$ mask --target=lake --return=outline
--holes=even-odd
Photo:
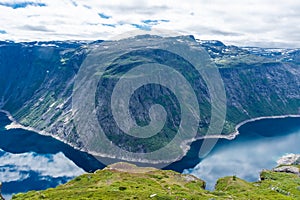
[[[2,189],[2,193],[6,198],[10,198],[13,193],[25,192],[31,190],[40,190],[56,186],[66,182],[71,179],[86,172],[91,172],[104,167],[99,161],[89,154],[76,150],[70,146],[49,136],[45,136],[29,131],[21,129],[17,129],[5,130],[5,126],[11,123],[4,113],[0,113],[0,180],[3,184]]]
[[[283,155],[287,153],[300,153],[300,118],[285,118],[281,119],[266,119],[247,123],[239,128],[240,134],[233,140],[219,139],[214,149],[202,160],[198,158],[198,153],[202,140],[191,143],[191,148],[184,158],[166,167],[165,169],[172,169],[179,172],[192,174],[206,181],[208,189],[213,189],[215,182],[219,177],[236,175],[249,181],[257,181],[259,176],[259,171],[265,168],[271,168],[276,166],[276,161]],[[105,166],[92,156],[86,153],[76,150],[68,145],[51,137],[20,129],[5,130],[4,127],[11,123],[4,113],[0,113],[0,180],[3,184],[2,192],[4,196],[9,198],[13,193],[24,192],[31,190],[39,190],[57,186],[85,172],[92,172]]]
[[[202,160],[194,167],[189,169],[184,169],[183,173],[193,174],[207,182],[206,188],[211,190],[213,189],[217,179],[221,177],[234,175],[248,181],[255,181],[259,180],[259,172],[263,169],[270,169],[276,167],[279,158],[288,153],[300,154],[300,118],[282,118],[280,119],[264,119],[247,123],[240,127],[239,130],[240,134],[233,140],[219,139],[213,150]],[[198,141],[191,145],[198,146],[202,141]]]

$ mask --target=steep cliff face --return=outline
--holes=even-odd
[[[225,85],[227,97],[227,103],[228,109],[227,116],[227,120],[232,123],[229,130],[235,125],[243,120],[264,116],[269,116],[293,114],[300,114],[300,101],[299,103],[300,95],[299,91],[300,81],[300,69],[297,65],[285,63],[273,63],[257,64],[257,65],[237,67],[225,68],[220,69]]]
[[[214,41],[201,41],[202,45],[209,53],[218,67],[224,82],[227,98],[227,121],[224,132],[228,133],[233,130],[233,127],[240,122],[252,118],[264,116],[271,116],[293,114],[300,114],[300,77],[299,54],[300,50],[296,49],[272,49],[250,48],[240,48],[233,46],[226,46],[220,42]]]
[[[52,134],[57,135],[63,139],[68,138],[65,136],[72,132],[72,126],[68,120],[65,121],[66,117],[70,111],[71,107],[71,100],[72,88],[74,77],[79,68],[84,57],[84,48],[80,47],[85,43],[75,42],[24,43],[2,42],[0,46],[0,72],[2,76],[0,78],[1,85],[0,86],[1,105],[2,109],[10,111],[16,120],[25,126],[29,126],[39,130],[43,130]]]
[[[87,47],[101,42],[90,43],[65,41],[67,42],[24,43],[0,42],[0,107],[10,112],[20,123],[54,135],[78,147],[83,147],[77,133],[73,123],[72,108],[72,93],[75,76],[88,53]],[[214,41],[199,41],[199,45],[205,48],[217,66],[223,79],[227,97],[227,115],[223,134],[228,134],[234,131],[234,127],[240,122],[255,117],[277,115],[300,114],[300,79],[299,50],[247,48],[240,48],[233,46],[226,46],[220,42]],[[201,77],[195,77],[193,71],[186,70],[189,64],[179,58],[157,51],[146,50],[134,55],[135,62],[130,61],[126,55],[116,62],[98,85],[95,99],[98,119],[103,126],[111,140],[120,145],[131,140],[112,124],[110,113],[106,111],[103,105],[109,106],[109,93],[116,83],[116,77],[138,64],[144,64],[151,60],[157,62],[167,61],[172,65],[180,64],[179,71],[190,79],[196,92],[200,107],[201,119],[198,132],[199,136],[205,134],[210,120],[210,96],[205,83]],[[167,123],[159,138],[161,142],[168,142],[180,124],[180,114],[178,102],[175,97],[167,88],[155,85],[149,85],[136,91],[132,97],[130,104],[132,115],[139,125],[144,125],[150,123],[149,109],[153,103],[160,103],[165,108],[168,118]],[[130,151],[136,152],[151,151],[155,150],[158,138],[154,138],[147,143],[156,144],[148,148],[140,145]]]

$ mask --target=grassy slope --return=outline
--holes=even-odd
[[[161,199],[251,199],[300,199],[300,179],[298,175],[268,171],[263,171],[261,174],[262,181],[253,183],[250,183],[233,176],[219,179],[216,185],[216,190],[211,192],[204,189],[205,183],[201,180],[189,175],[184,175],[171,171],[158,170],[151,168],[138,168],[132,165],[126,164],[118,164],[103,170],[99,170],[92,174],[85,174],[80,176],[65,184],[61,185],[56,188],[43,191],[31,191],[27,193],[14,195],[13,199],[69,199]]]

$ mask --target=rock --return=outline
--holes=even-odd
[[[300,164],[300,155],[298,154],[288,154],[286,155],[281,157],[277,162],[278,165],[295,165]]]
[[[118,162],[120,163],[115,163],[107,166],[105,169],[112,170],[121,171],[121,172],[138,173],[145,173],[153,171],[157,171],[158,169],[151,167],[139,167],[133,164],[128,163],[124,162]]]
[[[291,173],[299,175],[299,168],[292,166],[280,166],[282,167],[278,167],[272,170],[275,172],[280,172]]]
[[[196,179],[199,179],[194,176],[189,174],[185,174],[184,176],[183,174],[183,178],[187,180],[185,181],[189,181],[187,182],[198,180]]]
[[[299,156],[298,154],[299,158],[298,156],[297,161],[296,159],[293,163],[293,165],[300,165],[300,154]]]

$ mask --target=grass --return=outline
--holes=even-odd
[[[99,170],[92,174],[85,174],[74,179],[66,184],[61,185],[54,189],[50,189],[43,191],[32,191],[25,194],[19,194],[14,196],[13,199],[93,199],[149,199],[152,194],[152,199],[172,199],[181,198],[197,199],[201,196],[205,199],[209,199],[212,195],[204,189],[204,182],[198,179],[171,171],[166,171],[158,170],[139,173],[131,173],[114,169],[106,169],[102,170]]]
[[[226,177],[219,179],[216,185],[216,191],[221,191],[226,194],[234,196],[234,199],[283,199],[281,200],[288,199],[300,199],[300,180],[299,176],[294,174],[277,172],[270,171],[264,170],[266,171],[261,172],[261,181],[252,183],[247,182],[234,176],[230,177]]]
[[[79,176],[67,183],[54,188],[48,189],[44,191],[31,191],[23,194],[21,193],[12,197],[16,200],[30,199],[32,200],[39,199],[101,199],[106,200],[113,199],[117,199],[121,200],[126,199],[158,199],[162,200],[175,199],[239,199],[300,199],[300,179],[298,175],[292,174],[269,171],[263,171],[261,174],[261,181],[252,183],[246,181],[234,176],[225,177],[218,180],[216,184],[215,191],[209,191],[205,190],[205,182],[191,175],[185,175],[169,170],[160,170],[152,168],[140,168],[130,164],[120,163],[108,167],[103,170],[99,170],[94,173],[90,173]]]

